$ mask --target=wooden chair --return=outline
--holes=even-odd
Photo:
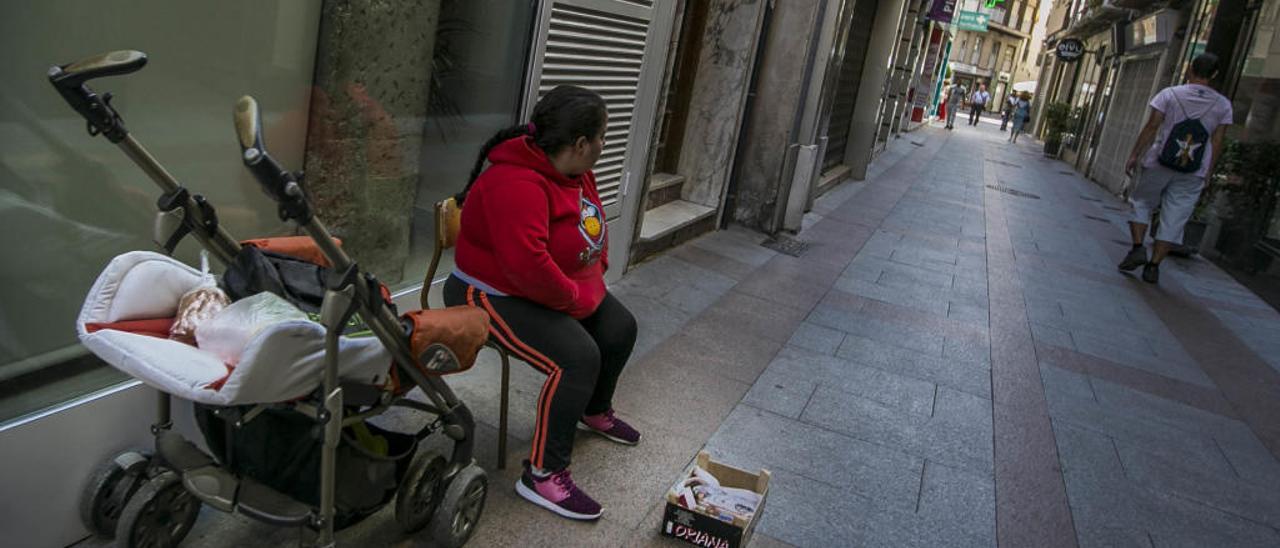
[[[425,277],[421,294],[421,305],[423,309],[430,309],[429,294],[444,250],[452,248],[456,245],[460,227],[461,209],[454,198],[450,197],[435,204],[434,209],[435,248]],[[494,349],[499,354],[501,361],[501,381],[500,412],[498,434],[498,456],[497,469],[506,469],[507,454],[506,448],[508,421],[508,412],[510,369],[510,356],[505,347],[490,337],[485,346]]]

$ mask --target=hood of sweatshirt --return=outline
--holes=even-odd
[[[571,187],[578,187],[582,185],[582,175],[571,178],[558,171],[551,162],[547,154],[535,144],[532,137],[527,135],[510,139],[495,146],[488,155],[489,162],[494,165],[505,164],[528,168],[537,172],[556,184]]]

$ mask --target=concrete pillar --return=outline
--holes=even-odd
[[[816,36],[814,28],[821,2],[814,0],[794,0],[774,3],[765,23],[767,35],[759,53],[760,58],[754,75],[755,87],[739,149],[736,155],[728,213],[738,223],[770,233],[778,231],[778,208],[786,197],[780,193],[791,188],[783,178],[788,158],[794,153],[795,136],[799,129],[800,116],[808,90],[806,77]]]
[[[403,272],[410,245],[413,208],[418,187],[423,121],[427,108],[440,0],[324,0],[318,43],[305,162],[305,183],[320,215],[356,261],[391,285],[414,273]]]
[[[864,179],[877,133],[877,125],[886,82],[890,74],[890,58],[897,40],[897,29],[906,0],[882,0],[877,9],[865,58],[865,62],[850,127],[849,139],[845,154],[845,164],[851,168],[851,176],[858,181]]]

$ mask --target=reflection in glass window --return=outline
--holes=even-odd
[[[442,5],[434,56],[431,95],[427,117],[423,125],[423,151],[419,185],[414,209],[411,251],[401,288],[421,283],[434,246],[433,203],[459,192],[464,187],[483,143],[499,130],[517,122],[534,11],[533,2],[515,2],[508,0],[445,0]],[[452,256],[447,253],[436,277],[447,276],[451,270]]]
[[[1280,0],[1267,0],[1258,14],[1258,19],[1252,42],[1248,47],[1233,103],[1235,123],[1229,130],[1230,137],[1246,142],[1280,142]],[[1266,237],[1280,240],[1280,216],[1273,212]]]
[[[0,69],[0,198],[0,232],[6,257],[0,265],[0,409],[0,422],[116,384],[125,378],[86,353],[77,341],[73,324],[89,287],[112,256],[128,251],[157,249],[151,240],[158,187],[107,140],[86,136],[84,123],[53,90],[45,77],[48,67],[124,47],[142,50],[151,57],[147,67],[135,74],[96,80],[89,85],[102,92],[111,91],[130,131],[188,188],[209,198],[225,227],[239,237],[281,234],[286,229],[241,163],[229,113],[237,97],[252,92],[264,106],[266,133],[274,154],[286,165],[301,165],[320,8],[317,2],[170,2],[166,0],[136,0],[126,8],[106,9],[91,0],[46,0],[6,3],[0,22],[0,50],[6,54]],[[197,245],[187,241],[176,255],[189,263],[196,262]]]

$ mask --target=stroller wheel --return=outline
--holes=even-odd
[[[413,533],[425,527],[439,505],[445,487],[442,481],[447,465],[445,459],[436,451],[430,450],[416,456],[401,483],[396,494],[395,519],[405,533]]]
[[[149,456],[137,450],[124,452],[100,464],[91,476],[80,498],[80,513],[83,524],[92,532],[103,537],[110,538],[114,535],[121,512],[129,500],[146,481],[145,471],[149,463]]]
[[[116,528],[116,547],[121,548],[164,548],[177,546],[190,531],[198,515],[201,503],[185,489],[178,474],[174,472],[164,472],[144,484],[124,508]]]
[[[438,545],[447,548],[457,548],[465,544],[475,531],[483,511],[487,493],[487,479],[484,470],[472,463],[458,472],[446,488],[438,510],[431,521],[430,530],[431,535]]]

